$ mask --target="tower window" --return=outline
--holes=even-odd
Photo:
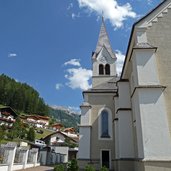
[[[111,65],[107,64],[105,66],[105,73],[106,75],[110,75],[110,66]]]
[[[99,66],[99,75],[104,75],[104,67],[101,63]]]
[[[109,115],[107,111],[105,109],[103,112],[102,110],[101,117],[101,138],[110,138],[109,133],[109,116],[107,115]]]

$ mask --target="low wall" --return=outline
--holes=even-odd
[[[21,164],[14,164],[12,168],[12,171],[19,170],[23,169],[23,165]]]
[[[0,147],[0,154],[1,158],[0,171],[12,171],[19,170],[27,168],[35,167],[41,165],[37,162],[38,160],[38,149],[32,148],[34,149],[30,149],[27,147],[17,147],[16,143],[10,142],[6,144],[1,144]]]
[[[8,166],[6,165],[0,165],[0,171],[8,171]]]

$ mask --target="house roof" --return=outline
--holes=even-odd
[[[63,124],[59,123],[56,123],[52,125],[52,127],[56,127],[61,126],[59,127],[64,127]]]
[[[48,135],[42,139],[45,140],[56,134],[60,134],[64,136],[66,138],[68,138],[74,142],[77,143],[78,141],[73,138],[70,137],[60,131],[57,131],[53,133]]]
[[[13,109],[9,106],[0,106],[0,110],[2,114],[7,115],[9,115],[9,111],[8,113],[6,110],[10,110],[12,112],[10,114],[11,114],[16,117],[17,115],[18,117],[18,115],[14,109]]]
[[[21,115],[21,118],[24,119],[31,118],[37,120],[42,119],[43,120],[47,120],[47,122],[50,118],[47,116],[33,115]]]
[[[129,40],[129,41],[126,54],[126,58],[125,58],[121,74],[121,77],[120,78],[122,79],[124,71],[127,61],[130,48],[132,40],[133,35],[135,30],[135,27],[143,21],[148,17],[154,13],[156,11],[163,5],[166,3],[171,2],[171,0],[163,0],[160,4],[153,9],[140,19],[136,22],[133,24],[130,37]],[[150,44],[149,46],[151,46]]]

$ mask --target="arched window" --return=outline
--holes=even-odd
[[[99,75],[104,75],[104,68],[102,64],[100,64],[99,67]]]
[[[109,133],[109,115],[107,111],[105,110],[103,110],[101,114],[101,138],[110,138]]]
[[[111,65],[107,64],[105,66],[105,73],[106,75],[110,75],[110,66]]]

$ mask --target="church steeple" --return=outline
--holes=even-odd
[[[104,18],[102,15],[102,22],[99,35],[98,40],[96,47],[95,53],[98,54],[102,48],[103,47],[105,46],[107,50],[110,54],[112,58],[116,58],[115,54],[113,53],[111,45],[109,39],[106,29],[105,22],[104,23]]]
[[[92,82],[93,88],[102,85],[107,84],[112,81],[110,80],[117,76],[116,72],[116,68],[115,63],[117,58],[116,57],[112,50],[112,48],[109,39],[106,29],[104,19],[102,16],[102,22],[98,39],[97,45],[92,57],[93,69],[93,73]]]

